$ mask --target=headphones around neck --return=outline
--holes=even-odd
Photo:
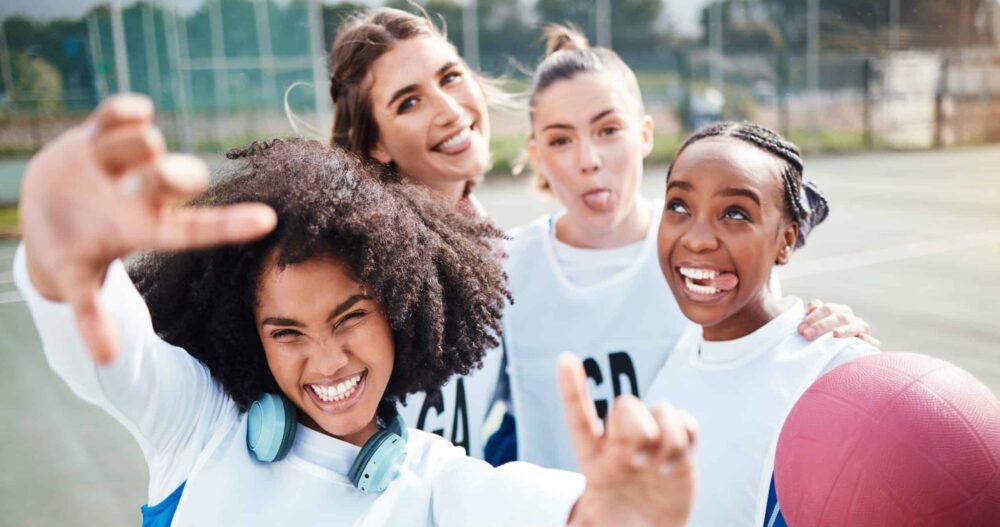
[[[248,411],[247,446],[257,460],[264,462],[278,461],[285,457],[293,444],[297,425],[296,408],[284,395],[264,393],[253,403]],[[398,475],[406,456],[407,429],[401,416],[397,414],[386,428],[378,430],[365,444],[349,470],[348,477],[354,486],[363,492],[382,492]]]

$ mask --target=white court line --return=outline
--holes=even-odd
[[[0,292],[0,305],[6,304],[19,303],[24,301],[22,297],[15,291],[8,292]]]
[[[832,272],[854,269],[884,263],[966,249],[1000,243],[1000,230],[993,230],[945,239],[916,242],[883,249],[872,250],[805,261],[792,268],[780,270],[781,279],[805,277]]]

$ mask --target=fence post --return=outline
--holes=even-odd
[[[788,99],[789,85],[789,59],[787,49],[783,47],[779,50],[777,57],[777,76],[778,86],[777,86],[779,129],[784,136],[788,137],[790,132],[790,116]]]
[[[872,123],[872,109],[873,103],[871,91],[871,83],[873,75],[873,67],[871,57],[866,57],[863,62],[862,75],[863,111],[863,144],[868,149],[872,149],[874,145]]]

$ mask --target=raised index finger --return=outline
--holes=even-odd
[[[597,449],[600,436],[600,422],[593,403],[590,399],[586,385],[586,377],[581,361],[575,356],[567,352],[558,357],[557,362],[559,384],[565,413],[571,437],[581,460],[590,458]]]

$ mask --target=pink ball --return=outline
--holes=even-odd
[[[1000,402],[990,390],[969,373],[945,361],[914,353],[883,353],[844,364],[816,381],[793,407],[778,439],[775,466],[775,482],[778,501],[789,526],[914,527],[1000,526]]]

